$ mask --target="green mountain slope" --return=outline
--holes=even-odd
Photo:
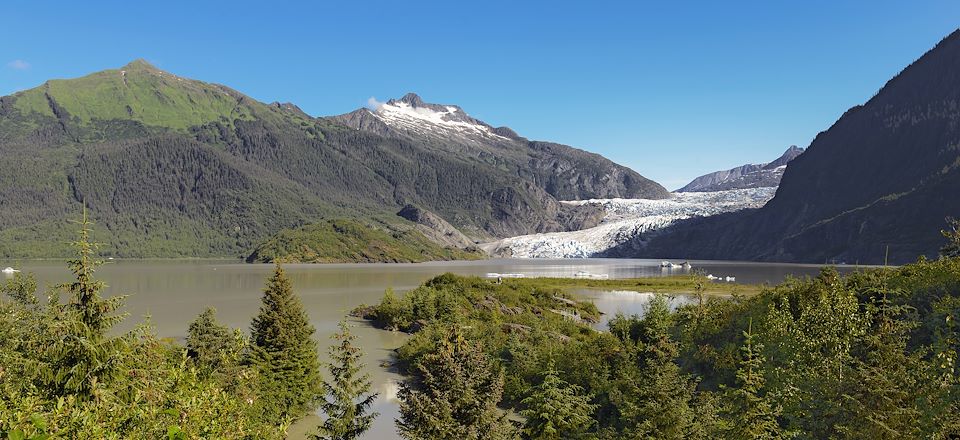
[[[55,118],[66,118],[82,127],[114,121],[134,122],[149,127],[163,127],[186,133],[191,128],[213,122],[231,123],[236,120],[275,119],[278,115],[271,108],[225,86],[207,83],[177,76],[160,70],[143,60],[137,60],[120,68],[101,71],[80,78],[65,80],[51,80],[36,88],[14,94],[16,100],[12,107],[26,115],[36,115]]]

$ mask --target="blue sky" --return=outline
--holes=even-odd
[[[890,78],[960,25],[960,1],[833,1],[519,2],[421,2],[413,1],[311,2],[175,1],[153,2],[60,2],[8,0],[0,4],[3,32],[0,48],[0,95],[39,85],[46,79],[73,77],[143,58],[178,75],[225,84],[263,101],[291,101],[313,115],[341,114],[362,106],[371,96],[383,100],[414,91],[430,102],[460,105],[471,114],[494,125],[508,125],[527,138],[562,142],[602,154],[674,189],[700,174],[745,163],[772,160],[790,144],[805,146],[850,107],[866,100]]]

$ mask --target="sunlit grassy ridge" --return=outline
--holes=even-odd
[[[103,120],[118,119],[139,121],[145,125],[184,130],[190,127],[216,121],[251,120],[257,110],[266,111],[266,107],[226,87],[183,78],[157,69],[145,61],[137,60],[121,68],[102,71],[76,79],[66,80],[52,80],[39,87],[16,94],[15,107],[25,113],[37,113],[44,116],[57,117],[55,106],[59,106],[82,123],[88,123],[96,119]],[[50,97],[57,103],[51,105]]]

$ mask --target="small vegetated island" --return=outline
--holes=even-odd
[[[257,247],[245,261],[253,263],[354,263],[412,263],[428,261],[465,260],[483,259],[486,255],[475,247],[460,248],[451,246],[443,246],[429,239],[418,230],[398,225],[365,223],[348,219],[331,219],[309,224],[298,228],[282,230]]]

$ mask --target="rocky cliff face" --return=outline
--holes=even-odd
[[[407,205],[396,214],[399,216],[416,224],[416,229],[434,242],[443,246],[459,248],[464,249],[474,247],[474,242],[457,229],[437,215],[413,205]]]
[[[803,153],[804,149],[796,146],[790,146],[782,155],[772,162],[760,164],[748,164],[727,170],[714,172],[696,178],[684,187],[676,191],[680,192],[698,192],[719,191],[735,189],[774,187],[778,186],[788,163]]]
[[[620,255],[817,262],[834,261],[882,263],[888,254],[890,262],[908,262],[920,255],[935,256],[942,242],[939,230],[944,227],[944,217],[960,215],[960,116],[960,30],[953,33],[891,80],[865,104],[850,109],[831,127],[817,136],[808,149],[787,167],[775,197],[761,209],[683,222],[645,246],[624,252]]]

